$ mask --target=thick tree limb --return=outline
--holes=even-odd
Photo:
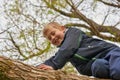
[[[18,61],[9,59],[5,57],[0,56],[0,80],[105,80],[107,79],[103,79],[91,78],[87,76],[80,76],[73,74],[68,74],[62,71],[58,70],[59,71],[49,70],[44,70],[38,69],[32,66],[27,65]]]

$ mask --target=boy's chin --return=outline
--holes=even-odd
[[[57,44],[56,44],[55,46],[61,46]]]
[[[59,45],[55,45],[58,47],[62,46],[61,45],[60,43]]]
[[[56,46],[60,46],[60,44],[53,44]]]

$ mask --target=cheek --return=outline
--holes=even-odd
[[[61,36],[62,40],[64,38],[64,34],[62,34]]]

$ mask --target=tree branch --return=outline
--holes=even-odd
[[[116,4],[106,2],[102,0],[97,0],[109,6],[120,8],[120,4],[116,5]],[[120,1],[119,0],[119,2],[120,2]]]
[[[63,71],[59,70],[55,71],[56,70],[44,70],[38,69],[33,66],[28,65],[18,61],[9,59],[5,57],[0,56],[0,80],[108,80],[110,79],[105,79],[91,78],[87,76],[80,76],[73,74],[68,74]]]

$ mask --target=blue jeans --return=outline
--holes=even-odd
[[[103,78],[110,78],[109,74],[110,76],[109,71],[109,65],[108,61],[107,61],[103,59],[99,59],[95,60],[95,61],[92,65],[92,74],[94,77]]]
[[[92,75],[96,77],[103,78],[111,78],[115,80],[120,80],[120,48],[115,48],[109,52],[105,57],[104,59],[96,59],[92,65],[91,69],[92,71]]]

